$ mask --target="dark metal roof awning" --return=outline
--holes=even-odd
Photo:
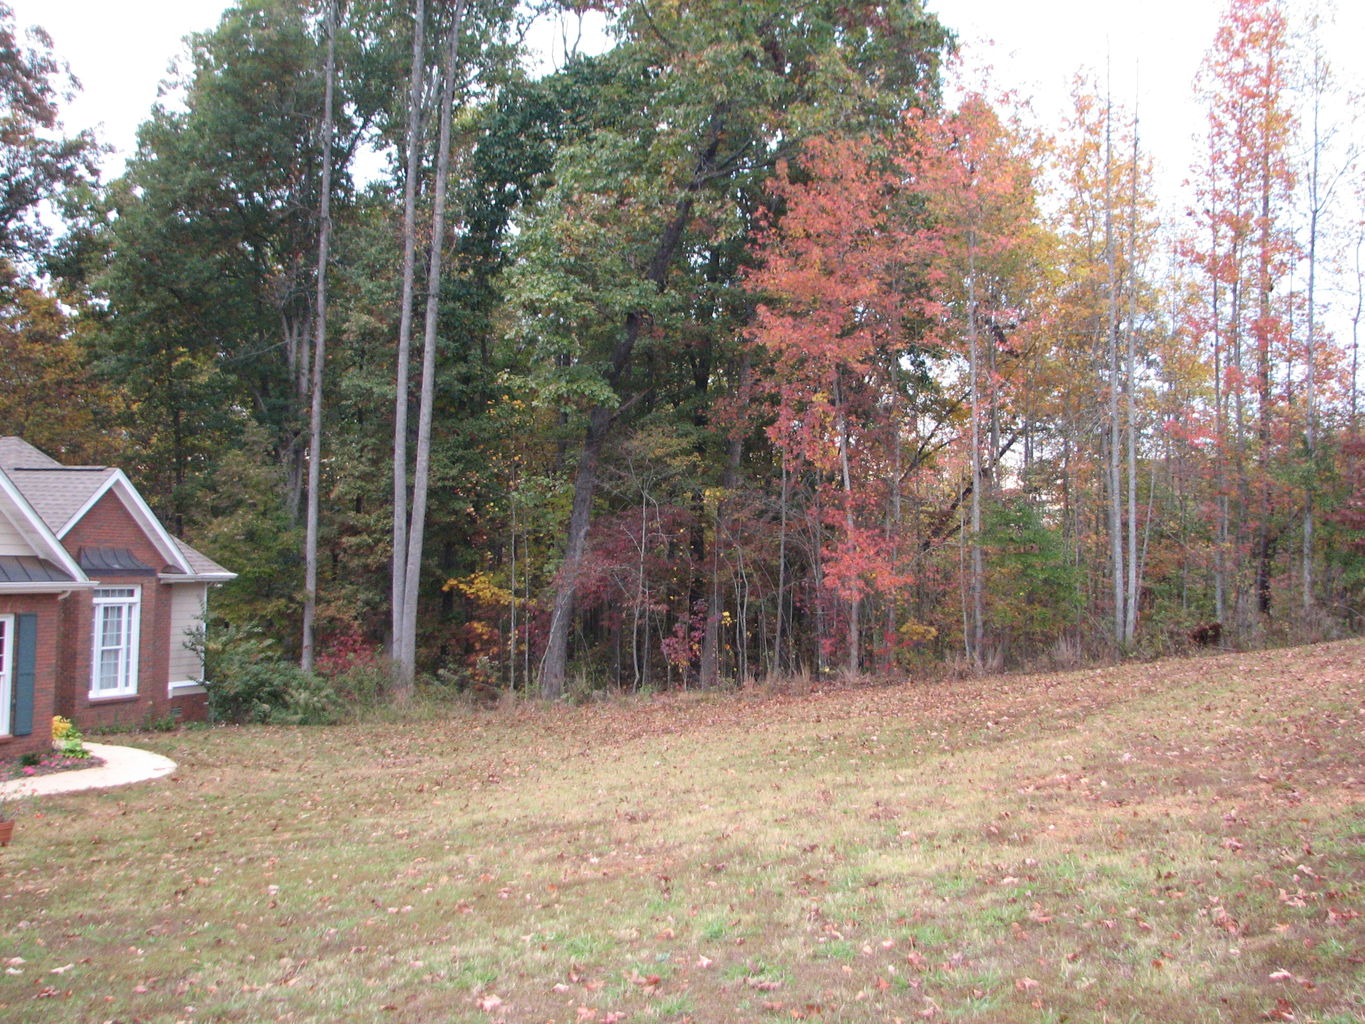
[[[20,584],[25,583],[54,583],[73,582],[72,577],[44,559],[33,556],[0,555],[0,583]]]
[[[81,569],[90,574],[153,575],[156,571],[153,567],[142,561],[127,548],[101,547],[83,547],[79,549],[77,559]]]

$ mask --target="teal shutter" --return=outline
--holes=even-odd
[[[37,614],[28,613],[15,616],[16,632],[14,648],[14,667],[12,679],[11,735],[24,736],[32,734],[34,714],[37,634]]]

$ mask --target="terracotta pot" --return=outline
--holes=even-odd
[[[13,833],[15,821],[12,819],[0,821],[0,846],[5,846],[9,845]]]

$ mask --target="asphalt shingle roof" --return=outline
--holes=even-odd
[[[198,575],[221,575],[228,577],[235,575],[208,557],[176,537],[171,537],[186,560],[192,571]]]
[[[54,468],[9,468],[8,475],[50,530],[59,534],[71,519],[117,471],[108,467],[58,467]]]
[[[60,463],[17,436],[2,436],[0,440],[0,469],[8,470],[20,467],[36,467],[59,468]]]

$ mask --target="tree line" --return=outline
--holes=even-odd
[[[1,208],[4,426],[60,458],[121,464],[175,530],[241,575],[214,598],[215,616],[259,627],[322,677],[382,657],[400,699],[420,680],[557,697],[571,689],[688,687],[803,672],[893,673],[1057,664],[1183,649],[1195,641],[1248,645],[1325,637],[1356,629],[1364,580],[1365,502],[1356,390],[1365,190],[1318,22],[1295,34],[1280,0],[1230,0],[1196,85],[1209,117],[1182,217],[1164,216],[1138,114],[1078,74],[1071,118],[1049,134],[959,62],[952,32],[918,2],[549,0],[533,8],[506,0],[243,0],[190,42],[178,82],[184,103],[153,108],[122,176],[100,183],[95,139],[61,133],[62,67],[43,36],[25,38],[0,10],[0,95],[7,112]],[[610,44],[533,73],[527,39],[546,17],[600,24]],[[54,240],[36,211],[58,204],[67,230]]]

